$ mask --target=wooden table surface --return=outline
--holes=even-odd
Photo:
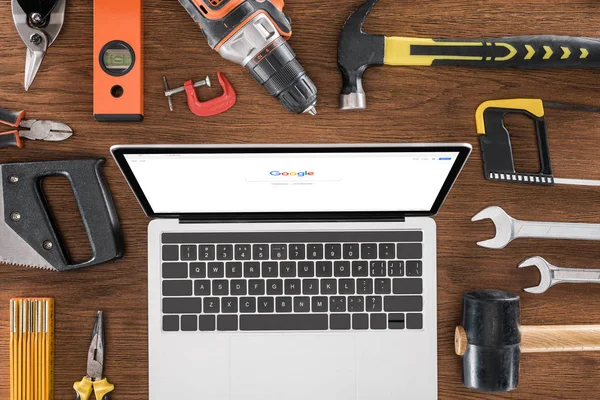
[[[95,313],[100,308],[106,315],[107,341],[106,375],[116,386],[115,399],[147,399],[147,219],[108,153],[113,144],[347,143],[469,142],[475,146],[472,157],[437,218],[438,230],[439,397],[445,399],[513,398],[518,399],[592,399],[600,397],[600,354],[588,353],[523,355],[519,390],[509,394],[486,395],[466,390],[461,383],[461,361],[453,352],[453,330],[461,318],[461,297],[464,292],[484,288],[497,288],[521,293],[523,324],[578,324],[600,322],[600,285],[561,285],[542,295],[524,294],[521,288],[537,284],[536,271],[517,271],[516,265],[529,256],[541,255],[558,266],[598,267],[600,252],[596,243],[522,240],[496,251],[479,248],[475,243],[494,234],[491,223],[472,224],[469,218],[486,206],[497,204],[519,219],[600,223],[599,189],[561,186],[549,188],[490,183],[483,179],[474,119],[475,108],[484,100],[523,97],[597,105],[600,80],[594,71],[501,71],[455,68],[378,68],[367,71],[365,79],[370,109],[364,112],[342,113],[337,109],[341,80],[336,63],[338,33],[344,21],[361,0],[326,2],[314,0],[288,0],[286,11],[294,20],[293,48],[319,89],[318,117],[291,115],[259,88],[242,68],[226,61],[210,50],[196,26],[176,0],[145,0],[145,122],[136,124],[100,124],[92,119],[92,0],[69,0],[65,24],[57,40],[50,50],[29,93],[22,89],[25,49],[12,23],[9,0],[0,0],[0,105],[14,110],[26,109],[30,118],[62,120],[74,129],[75,137],[64,143],[27,143],[24,150],[3,149],[1,163],[91,157],[109,157],[105,171],[117,206],[126,242],[126,256],[117,262],[69,273],[54,273],[12,266],[0,265],[0,377],[0,398],[8,398],[9,298],[23,296],[50,296],[56,298],[56,399],[73,399],[72,384],[85,374],[87,350]],[[468,38],[537,34],[598,36],[600,5],[596,0],[423,0],[417,2],[382,0],[365,25],[367,32],[421,37]],[[600,179],[598,148],[600,116],[589,113],[551,110],[547,111],[551,149],[556,177]],[[169,112],[160,79],[165,74],[173,87],[209,74],[214,78],[217,71],[224,71],[238,92],[238,103],[230,112],[217,117],[200,119],[189,112],[183,95],[174,97],[175,112]],[[44,185],[72,253],[79,258],[87,255],[75,206],[63,181],[54,179]],[[511,119],[518,166],[535,170],[535,140],[530,125],[519,119]],[[218,89],[201,88],[201,98],[221,95]]]

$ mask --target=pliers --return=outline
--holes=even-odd
[[[28,90],[36,76],[48,48],[56,39],[64,23],[66,0],[12,0],[12,13],[14,22],[18,33],[27,47],[26,61],[24,83],[25,90]]]
[[[81,381],[74,383],[73,387],[77,394],[77,400],[89,400],[93,391],[97,400],[110,400],[110,394],[114,389],[114,385],[110,384],[103,376],[104,348],[105,341],[104,338],[103,313],[98,311],[92,335],[91,343],[88,351],[87,374]]]
[[[38,120],[23,120],[25,113],[24,111],[16,112],[9,111],[0,107],[0,123],[17,128],[17,130],[6,132],[0,132],[0,148],[7,147],[16,147],[23,148],[23,143],[21,138],[26,138],[30,140],[61,141],[65,140],[71,137],[73,133],[72,129],[68,125],[54,121]]]

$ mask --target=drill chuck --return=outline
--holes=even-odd
[[[296,58],[295,54],[287,40],[291,35],[291,21],[283,12],[283,0],[179,0],[200,27],[211,48],[217,51],[223,58],[245,67],[259,84],[263,86],[290,111],[299,114],[303,113],[316,114],[317,90],[314,84]]]
[[[269,47],[274,48],[263,56],[256,57],[246,64],[247,69],[257,82],[264,87],[290,111],[298,114],[307,113],[316,115],[317,89],[297,59],[295,54],[291,47],[285,39],[279,38]]]

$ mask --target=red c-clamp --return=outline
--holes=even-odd
[[[217,74],[219,82],[224,92],[222,96],[203,102],[198,100],[194,84],[192,80],[185,82],[184,87],[187,94],[188,104],[191,111],[197,116],[204,117],[214,116],[225,112],[233,107],[237,100],[237,95],[232,85],[222,73],[218,72]]]

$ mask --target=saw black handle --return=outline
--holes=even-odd
[[[555,68],[600,68],[600,40],[591,38],[547,35],[549,36],[531,36],[511,37],[477,40],[453,40],[397,38],[386,38],[386,50],[385,63],[393,65],[471,66],[476,67],[505,68],[527,68],[532,69]]]
[[[117,214],[110,191],[102,174],[104,159],[78,160],[6,164],[1,167],[3,184],[4,218],[7,224],[41,256],[58,271],[65,271],[97,265],[123,256],[124,245]],[[93,253],[92,258],[85,262],[77,264],[72,263],[56,227],[41,186],[43,178],[51,176],[64,176],[70,181]],[[10,218],[12,212],[17,212],[22,216],[17,222]],[[11,177],[19,178],[15,183]]]

